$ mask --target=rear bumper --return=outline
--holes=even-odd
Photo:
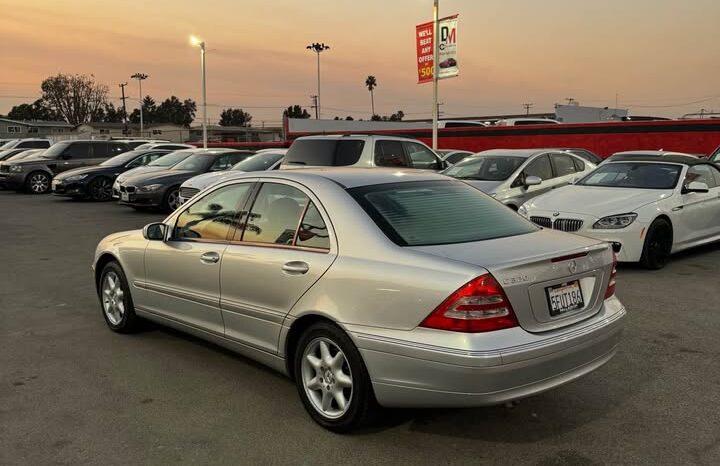
[[[576,379],[600,367],[613,357],[620,339],[626,310],[615,297],[606,300],[599,313],[581,324],[571,326],[571,330],[564,329],[540,334],[530,334],[519,327],[496,332],[492,335],[475,334],[466,338],[467,349],[450,349],[393,338],[386,332],[382,335],[366,333],[352,327],[348,329],[360,350],[371,377],[376,397],[381,405],[391,407],[467,407],[492,405],[537,394]],[[474,350],[472,346],[483,339],[497,341],[520,341],[523,337],[526,341],[520,345],[488,350]],[[421,329],[423,333],[432,331]]]

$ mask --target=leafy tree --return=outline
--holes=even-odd
[[[220,117],[219,125],[224,126],[240,126],[247,127],[251,126],[252,117],[249,113],[245,112],[241,109],[228,108],[223,110]]]
[[[157,108],[155,118],[155,123],[170,123],[189,127],[194,119],[197,108],[197,104],[191,99],[187,99],[181,102],[176,96],[172,96],[160,104]]]
[[[101,119],[94,119],[94,121],[100,121],[112,123],[123,123],[123,113],[122,108],[116,108],[112,103],[108,103],[102,110]]]
[[[143,123],[154,123],[155,121],[157,110],[157,106],[155,100],[151,96],[147,95],[142,101],[143,119]],[[139,109],[134,109],[129,116],[129,120],[133,123],[140,123],[140,113]]]
[[[375,115],[374,104],[374,88],[377,87],[377,81],[375,77],[371,75],[366,78],[365,84],[369,91],[371,96],[372,115]]]
[[[345,119],[347,121],[352,121],[355,119],[351,116],[346,116]]]
[[[41,98],[30,104],[21,104],[13,107],[8,114],[6,118],[17,120],[31,120],[50,121],[57,120],[58,118],[57,114],[52,110],[46,107]]]
[[[397,112],[389,116],[382,116],[375,114],[371,117],[371,121],[401,121],[404,116],[404,112],[402,110],[398,110]]]
[[[88,122],[94,114],[107,103],[108,86],[97,83],[93,75],[71,75],[59,74],[44,80],[41,85],[42,97],[44,105],[70,124],[77,125]]]
[[[289,106],[283,113],[283,116],[289,118],[301,118],[305,119],[311,116],[306,109],[304,109],[299,105]]]

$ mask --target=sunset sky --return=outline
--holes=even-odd
[[[414,26],[431,19],[432,0],[261,0],[124,0],[0,0],[0,66],[0,113],[7,113],[13,105],[38,98],[40,81],[57,72],[92,74],[108,86],[114,103],[119,104],[119,84],[138,71],[150,75],[142,90],[159,101],[173,94],[182,98],[200,98],[199,50],[188,45],[190,33],[207,40],[208,100],[210,121],[216,122],[222,107],[241,107],[252,114],[254,124],[279,122],[283,108],[296,103],[309,108],[316,84],[315,55],[304,47],[312,42],[324,42],[332,47],[322,55],[322,104],[324,117],[353,115],[356,119],[370,117],[370,96],[363,83],[368,74],[376,76],[378,83],[375,95],[376,113],[389,114],[401,108],[410,119],[431,116],[431,85],[416,85]],[[586,105],[613,106],[618,93],[620,107],[630,107],[631,113],[676,116],[702,109],[720,111],[720,0],[618,0],[592,1],[564,0],[515,0],[511,2],[471,0],[441,0],[441,15],[459,13],[458,51],[461,76],[440,82],[444,117],[523,111],[522,103],[533,102],[535,111],[551,111],[553,104],[571,96]],[[136,105],[137,85],[133,80],[126,89]]]

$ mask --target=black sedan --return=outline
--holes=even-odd
[[[225,170],[255,153],[251,151],[242,151],[230,149],[194,149],[192,155],[176,165],[166,170],[143,173],[122,180],[119,187],[120,195],[120,204],[127,205],[137,209],[150,207],[157,208],[167,211],[172,211],[179,206],[179,188],[182,183],[196,175],[209,172]]]
[[[55,195],[79,198],[88,198],[95,201],[107,201],[111,199],[113,182],[120,174],[133,168],[143,166],[170,152],[169,150],[133,150],[116,156],[105,161],[98,165],[65,171],[55,176],[52,182],[52,191]]]

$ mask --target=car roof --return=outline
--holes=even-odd
[[[412,181],[454,181],[450,178],[431,171],[411,170],[400,170],[392,168],[360,167],[330,167],[326,168],[298,168],[290,170],[251,172],[245,173],[246,177],[255,178],[280,178],[295,181],[301,183],[321,179],[329,180],[340,185],[344,188]]]
[[[690,166],[699,165],[709,165],[716,167],[713,163],[707,160],[686,154],[674,153],[666,153],[661,156],[657,154],[629,153],[621,153],[613,155],[612,160],[608,160],[607,163],[628,162],[646,162],[682,164]]]
[[[405,141],[420,142],[417,139],[406,137],[366,134],[357,134],[329,134],[305,136],[300,137],[295,140],[326,140],[353,139],[351,138],[360,139],[381,138],[385,140],[398,140]]]
[[[253,151],[245,150],[240,150],[228,148],[206,148],[208,149],[200,148],[181,148],[171,152],[189,151],[195,154],[202,154],[213,155],[230,152],[247,153],[253,153]],[[145,150],[150,150],[149,148]]]
[[[611,155],[614,156],[643,156],[664,157],[672,155],[695,157],[694,155],[686,153],[669,151],[657,150],[633,150],[631,151],[627,151],[617,152]]]
[[[528,158],[534,156],[534,155],[551,151],[557,151],[561,149],[552,149],[544,148],[542,149],[495,149],[487,150],[475,153],[473,156],[480,156],[491,155],[495,156],[499,155],[519,157]]]

